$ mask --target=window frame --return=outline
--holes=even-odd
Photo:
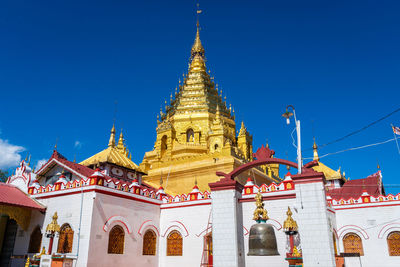
[[[151,229],[147,229],[144,234],[143,236],[142,249],[142,255],[145,256],[155,256],[157,253],[157,236],[155,232]],[[148,233],[152,233],[152,238],[151,242],[155,242],[148,247],[150,247],[151,245],[150,252],[153,251],[154,251],[153,253],[149,253],[147,249],[145,252],[146,245],[145,247],[146,237]]]
[[[125,231],[123,227],[117,224],[118,225],[114,225],[111,229],[108,236],[109,237],[108,239],[107,254],[120,254],[118,255],[124,254],[125,250]],[[120,240],[115,240],[113,235],[115,234],[114,232],[118,230],[117,229],[122,231],[118,233],[121,234],[122,234],[122,241]],[[122,246],[121,244],[119,244],[120,248],[119,249],[121,250],[117,250],[118,248],[119,247],[115,248],[115,246],[110,246],[112,245],[111,242],[122,242]]]
[[[167,241],[166,252],[167,256],[183,256],[183,237],[181,233],[177,230],[172,230],[167,236],[167,238],[166,243]],[[178,252],[174,252],[173,249],[174,248],[169,247],[175,244],[170,244],[173,242],[171,241],[176,241],[177,239],[179,243],[180,241],[180,247],[179,249],[178,247]],[[178,237],[173,239],[171,239],[171,236],[174,234],[178,234]],[[179,250],[180,248],[180,253],[179,254]]]

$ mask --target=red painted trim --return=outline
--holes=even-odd
[[[278,195],[274,196],[263,196],[263,201],[266,200],[272,200],[289,199],[296,198],[296,194],[293,193],[293,194]],[[253,198],[243,198],[239,199],[239,201],[240,203],[245,202],[255,202],[255,199]]]
[[[203,233],[206,231],[213,228],[211,227],[213,226],[211,226],[207,228],[198,234],[195,235],[198,237],[200,237],[202,234]]]
[[[144,221],[141,225],[137,233],[141,236],[142,234],[141,235],[141,230],[143,227],[145,223],[153,221],[151,220],[146,220],[148,221]],[[156,231],[158,236],[160,236],[159,230],[157,228],[154,224],[150,224],[152,225],[148,225],[148,227],[153,227]]]
[[[332,212],[330,213],[336,214],[336,212],[329,209],[326,210],[330,212]]]
[[[249,234],[249,230],[244,226],[243,227],[246,232],[245,231],[244,235],[248,235]]]
[[[243,190],[244,186],[235,180],[224,178],[222,179],[221,179],[217,182],[213,183],[209,183],[210,190],[212,191],[231,190],[235,189],[236,190],[241,193]]]
[[[119,193],[106,191],[98,188],[92,188],[94,189],[78,190],[80,191],[67,192],[59,194],[47,196],[40,196],[34,195],[36,199],[44,199],[69,195],[79,194],[89,192],[95,191],[93,192],[109,195],[119,197],[121,198],[133,200],[146,203],[160,206],[163,203],[156,203],[140,199],[133,196],[128,196],[120,194]]]
[[[164,207],[160,207],[160,209],[167,209],[178,208],[182,208],[194,206],[209,205],[211,205],[211,201],[210,203],[199,203],[186,205],[176,206]],[[172,204],[170,203],[165,203],[163,204],[162,205],[168,204]],[[176,202],[179,203],[185,203],[183,202]]]
[[[380,232],[378,234],[378,239],[380,235],[381,237],[382,238],[385,233],[381,235],[382,231],[385,229],[386,229],[386,227],[390,225],[399,225],[396,227],[400,228],[400,223],[391,223],[387,224],[381,228]],[[387,228],[390,229],[392,228]],[[385,230],[385,231],[386,232],[387,230]]]
[[[170,226],[164,231],[164,235],[161,236],[164,237],[165,237],[167,233],[169,230],[170,229],[174,227],[177,227],[179,230],[181,227],[175,224],[174,224]],[[182,222],[178,221],[171,221],[173,224],[174,222],[178,223],[183,226],[183,227],[186,232],[185,238],[186,237],[190,234],[189,233],[187,229]]]
[[[141,229],[145,223],[150,222],[148,221],[152,221],[153,220],[148,220],[146,221],[144,221],[141,225],[138,230],[138,234],[141,235],[140,233]]]
[[[365,207],[356,207],[340,208],[335,208],[335,210],[339,210],[354,209],[366,208],[381,207],[397,206],[400,206],[400,203],[396,204],[384,205],[363,206]],[[366,204],[364,203],[356,203],[359,204]],[[350,205],[352,204],[348,204],[346,205]]]
[[[399,231],[400,227],[400,226],[396,226],[394,225],[393,227],[385,228],[385,230],[383,234],[382,234],[380,238],[379,237],[381,233],[381,231],[383,230],[382,228],[379,234],[378,233],[378,238],[381,239],[382,239],[385,235],[387,239],[387,237],[391,232],[395,231]],[[390,232],[387,234],[385,233]]]
[[[132,233],[130,232],[128,227],[125,222],[124,222],[121,220],[114,220],[116,221],[111,221],[113,222],[108,224],[110,227],[113,223],[118,222],[124,225],[129,235],[130,234]],[[106,232],[108,231],[105,229],[104,229],[108,222],[112,217],[121,216],[119,215],[114,215],[112,216],[107,220],[103,226],[103,231]]]
[[[339,238],[340,236],[341,238],[345,231],[350,230],[355,230],[361,234],[365,240],[369,239],[369,236],[367,232],[362,228],[356,225],[345,225],[343,226],[337,230],[339,234],[340,231],[340,233]],[[344,228],[346,229],[343,229]]]
[[[315,183],[319,182],[323,183],[323,179],[321,178],[310,178],[306,179],[301,179],[295,180],[295,184],[300,184]]]

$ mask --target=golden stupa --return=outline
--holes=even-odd
[[[216,176],[216,170],[228,173],[244,163],[252,160],[253,149],[252,144],[252,138],[243,122],[237,136],[234,112],[231,107],[227,108],[226,99],[222,99],[222,92],[214,82],[207,71],[205,60],[205,51],[200,39],[200,33],[198,23],[195,40],[191,50],[191,55],[188,73],[178,87],[164,111],[160,111],[158,118],[157,135],[153,150],[145,153],[143,161],[140,165],[140,169],[147,174],[142,180],[155,187],[159,186],[160,177],[164,180],[164,187],[167,193],[174,194],[189,193],[197,179],[200,190],[209,190],[208,184],[219,180],[221,178]],[[267,183],[280,180],[278,176],[278,171],[275,167],[273,176],[270,168],[255,168],[236,177],[243,185],[248,177],[252,177],[256,184]]]

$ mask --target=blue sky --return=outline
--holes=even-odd
[[[117,101],[116,128],[122,128],[135,162],[140,163],[145,152],[152,150],[155,139],[156,114],[178,84],[178,80],[187,69],[190,48],[195,34],[195,1],[39,1],[6,0],[0,3],[0,90],[0,143],[3,168],[9,168],[18,158],[18,152],[23,157],[30,152],[34,163],[50,156],[57,138],[59,151],[70,159],[82,160],[106,147]],[[254,147],[259,147],[266,139],[279,157],[295,160],[296,152],[291,143],[290,133],[294,125],[287,126],[281,116],[287,104],[294,105],[302,125],[303,149],[311,148],[314,134],[319,144],[327,143],[366,125],[399,107],[400,67],[400,22],[398,1],[201,1],[201,38],[206,49],[207,65],[235,110],[238,125],[242,119],[254,138]],[[394,141],[382,145],[325,157],[323,162],[335,169],[341,167],[351,179],[364,177],[375,172],[379,160],[388,192],[399,192],[400,187],[389,186],[397,183],[398,169],[400,158]],[[344,140],[320,149],[320,155],[393,138],[390,123],[400,125],[400,112],[362,132]],[[303,157],[312,157],[312,150],[304,151]]]

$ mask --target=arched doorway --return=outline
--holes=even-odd
[[[15,220],[11,219],[7,217],[2,217],[2,219],[5,218],[7,219],[4,235],[1,253],[0,256],[0,267],[6,267],[10,266],[11,262],[11,257],[13,253],[15,242],[18,226]]]

